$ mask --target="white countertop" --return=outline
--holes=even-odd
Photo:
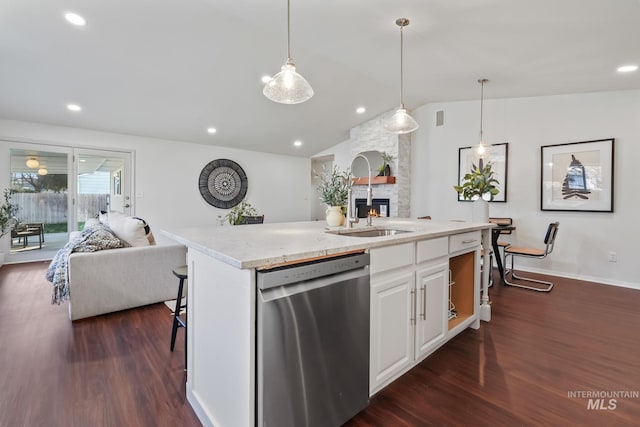
[[[493,224],[466,222],[375,218],[373,227],[367,227],[363,218],[353,229],[390,228],[412,231],[391,236],[373,237],[357,237],[334,234],[326,231],[349,231],[343,227],[327,227],[325,221],[313,221],[230,226],[188,227],[161,231],[167,237],[240,269],[257,268],[346,252],[450,235],[493,227]]]

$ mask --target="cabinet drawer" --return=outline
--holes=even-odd
[[[434,239],[424,240],[417,242],[416,255],[416,263],[420,263],[445,256],[448,254],[448,237],[442,237]]]
[[[454,253],[465,249],[469,249],[474,248],[481,245],[481,231],[475,231],[453,235],[449,237],[449,253]]]
[[[370,250],[370,270],[371,274],[411,265],[414,263],[414,243],[406,243],[403,244],[378,248],[374,248]]]

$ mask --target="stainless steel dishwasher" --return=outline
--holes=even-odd
[[[257,412],[257,425],[264,427],[323,427],[340,426],[368,405],[369,377],[369,339],[370,305],[369,254],[360,253],[257,272]]]

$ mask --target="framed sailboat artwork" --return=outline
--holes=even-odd
[[[598,140],[541,146],[541,210],[554,211],[613,212],[614,206],[614,138]]]

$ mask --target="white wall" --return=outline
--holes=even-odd
[[[204,201],[198,190],[198,177],[203,167],[209,162],[218,158],[227,158],[236,162],[244,169],[249,181],[247,200],[261,213],[265,213],[265,222],[301,221],[309,219],[309,193],[310,159],[278,155],[220,147],[92,131],[81,129],[5,120],[0,120],[0,140],[6,139],[25,142],[42,143],[104,149],[124,149],[135,150],[135,173],[136,215],[147,219],[158,238],[159,229],[186,226],[200,226],[215,225],[217,215],[224,215],[229,211],[215,208]],[[0,188],[8,187],[9,144],[0,142]]]
[[[513,240],[516,244],[540,246],[549,221],[560,221],[560,227],[555,252],[545,260],[537,260],[520,264],[531,270],[546,271],[553,274],[631,287],[640,289],[640,263],[637,258],[640,230],[637,226],[640,207],[635,175],[640,154],[640,90],[528,98],[485,100],[483,125],[486,143],[509,142],[508,167],[508,199],[506,203],[492,203],[490,210],[491,216],[512,217],[517,227]],[[411,203],[412,216],[428,214],[439,220],[471,218],[470,203],[458,202],[452,186],[457,183],[458,148],[476,144],[479,137],[479,101],[428,104],[412,112],[421,126],[413,135],[412,156],[413,179]],[[602,139],[615,137],[614,213],[540,211],[540,146]],[[437,110],[444,110],[445,126],[434,126]],[[617,252],[617,263],[608,262],[609,251]]]

